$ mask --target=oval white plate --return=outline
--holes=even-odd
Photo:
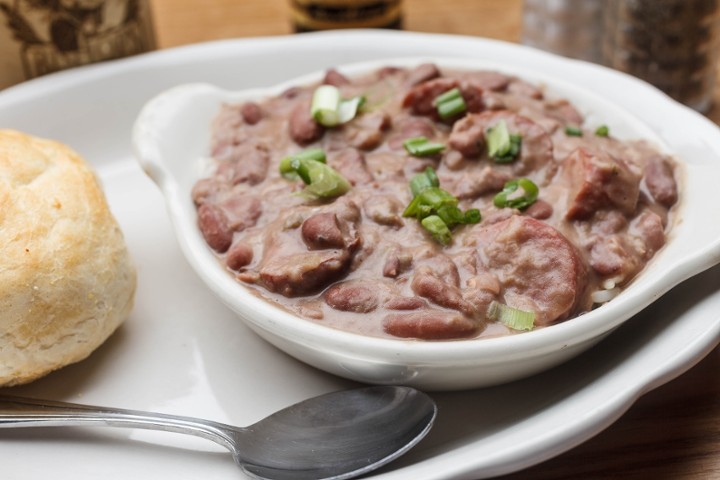
[[[717,127],[640,83],[629,92],[617,90],[608,71],[517,46],[478,38],[373,31],[241,40],[192,46],[53,75],[0,92],[0,125],[62,140],[80,151],[98,170],[113,210],[121,224],[138,267],[139,287],[135,310],[122,329],[87,360],[27,386],[2,391],[8,393],[198,416],[241,425],[252,423],[275,410],[305,398],[354,384],[303,365],[273,348],[250,331],[208,291],[182,258],[159,190],[138,167],[131,154],[130,129],[142,105],[158,93],[180,83],[206,81],[230,89],[260,87],[340,63],[415,55],[465,55],[499,62],[516,55],[530,68],[561,75],[568,81],[581,84],[639,116],[681,155],[707,162],[717,162],[719,145]],[[433,395],[442,408],[434,430],[416,449],[372,478],[396,480],[478,479],[508,473],[541,462],[587,440],[612,423],[643,394],[687,370],[720,341],[720,267],[715,267],[675,288],[586,353],[546,373],[501,387]],[[168,480],[205,478],[235,480],[242,477],[228,455],[199,440],[194,443],[170,434],[151,436],[146,432],[81,429],[0,430],[1,471],[6,478],[72,480],[119,479]],[[694,131],[690,138],[675,130],[676,121]]]
[[[678,283],[709,267],[720,251],[720,222],[710,222],[707,218],[720,218],[720,203],[714,201],[714,184],[720,176],[720,161],[699,161],[678,155],[682,168],[681,201],[676,214],[680,220],[670,233],[668,243],[652,260],[647,268],[613,301],[579,317],[550,327],[518,335],[487,339],[428,342],[372,338],[328,328],[321,323],[304,320],[263,300],[236,281],[216,259],[197,228],[197,214],[190,194],[193,184],[206,173],[211,121],[223,104],[262,99],[276,95],[292,86],[303,85],[322,79],[322,71],[266,88],[232,92],[206,84],[192,84],[176,87],[157,96],[144,107],[134,127],[133,138],[136,155],[144,169],[162,190],[181,246],[189,262],[209,287],[255,331],[280,349],[313,366],[353,380],[370,383],[399,383],[432,390],[466,389],[503,383],[534,374],[558,364],[585,350]],[[336,67],[349,76],[372,72],[386,65],[411,66],[430,61],[448,69],[493,70],[514,75],[546,88],[548,97],[569,99],[586,116],[586,127],[593,128],[606,123],[619,138],[645,139],[672,153],[673,149],[639,119],[618,106],[587,89],[564,80],[561,76],[524,68],[523,57],[515,55],[503,63],[480,59],[419,58],[391,59]],[[639,85],[625,77],[616,77],[616,88],[627,91]],[[690,136],[694,130],[678,124]]]

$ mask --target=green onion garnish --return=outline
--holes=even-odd
[[[326,156],[324,151],[318,147],[313,149],[308,149],[294,155],[283,158],[280,163],[279,168],[281,175],[288,180],[294,180],[298,179],[299,175],[298,169],[300,168],[300,164],[302,160],[312,160],[324,163],[326,162]]]
[[[509,207],[510,208],[524,209],[533,204],[537,199],[539,191],[537,185],[527,178],[519,178],[507,182],[504,186],[503,190],[494,197],[493,202],[496,207],[501,208]],[[509,198],[510,195],[516,192],[520,187],[525,193],[521,196],[513,196]]]
[[[572,126],[566,126],[565,131],[566,135],[571,136],[575,136],[579,137],[583,136],[583,131],[581,128]]]
[[[458,206],[459,200],[447,191],[439,187],[439,181],[435,172],[432,168],[428,167],[424,172],[416,175],[410,180],[410,187],[413,195],[413,199],[403,213],[403,217],[413,217],[420,221],[422,226],[429,231],[435,240],[444,245],[449,244],[452,239],[450,229],[459,224],[472,224],[477,223],[482,219],[479,209],[472,209],[462,212]]]
[[[337,87],[330,85],[320,85],[314,92],[311,107],[311,115],[320,124],[327,127],[333,127],[347,122],[353,119],[356,115],[359,108],[364,102],[364,97],[360,96],[345,100],[341,99],[340,91]]]
[[[502,120],[486,131],[486,140],[488,148],[488,155],[494,159],[495,163],[502,163],[500,164],[510,163],[516,160],[520,150],[522,138],[519,134],[510,134],[505,121]]]
[[[420,193],[416,195],[403,213],[403,217],[415,217],[419,220],[435,212],[444,205],[457,206],[459,200],[448,192],[438,187],[428,187],[423,189]]]
[[[481,213],[478,208],[474,208],[465,211],[464,216],[464,222],[462,223],[469,224],[475,224],[481,222]]]
[[[609,127],[606,125],[600,125],[595,131],[595,135],[598,136],[603,137],[607,137],[609,134]]]
[[[415,137],[407,139],[403,143],[404,148],[412,155],[421,157],[424,156],[434,155],[443,151],[445,148],[444,144],[429,141],[426,137],[423,136],[419,137]]]
[[[437,215],[431,215],[421,219],[421,225],[430,232],[434,239],[443,245],[448,245],[452,238],[450,230],[445,222]]]
[[[465,112],[467,107],[460,91],[458,88],[454,88],[436,97],[433,102],[433,104],[437,109],[438,115],[444,120],[455,116]]]
[[[429,166],[424,172],[416,175],[411,179],[410,184],[411,191],[414,197],[427,188],[432,187],[439,187],[439,181],[437,176],[434,170]]]
[[[359,110],[365,102],[365,96],[357,96],[350,99],[344,100],[341,101],[339,107],[339,123],[342,124],[346,123],[354,118]]]
[[[515,330],[531,330],[534,326],[535,312],[522,310],[494,301],[490,305],[488,311],[488,316],[491,320],[498,321]]]
[[[341,174],[325,163],[326,159],[325,152],[320,149],[309,149],[292,156],[286,157],[281,160],[279,168],[280,172],[286,179],[293,180],[299,178],[307,185],[303,193],[311,196],[324,198],[340,196],[350,190],[351,185]]]

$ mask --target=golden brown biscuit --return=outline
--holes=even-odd
[[[61,367],[84,359],[114,331],[128,315],[132,307],[136,283],[136,275],[121,231],[110,211],[96,176],[77,154],[62,144],[9,130],[0,130],[0,245],[2,249],[0,260],[0,387],[26,383]]]

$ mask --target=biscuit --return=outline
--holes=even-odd
[[[127,317],[132,308],[136,285],[136,274],[121,229],[110,211],[100,184],[94,173],[79,155],[63,144],[31,136],[13,130],[0,130],[0,245],[2,249],[0,260],[0,387],[27,383],[61,367],[84,359],[107,339]]]

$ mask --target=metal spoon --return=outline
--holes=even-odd
[[[392,386],[378,386],[335,392],[309,399],[279,411],[248,427],[242,428],[211,421],[179,416],[7,396],[0,396],[0,428],[60,426],[105,426],[139,428],[189,434],[212,440],[229,449],[238,465],[251,476],[274,480],[335,479],[348,479],[371,471],[402,455],[421,440],[429,432],[437,412],[435,404],[427,395],[412,388]]]

